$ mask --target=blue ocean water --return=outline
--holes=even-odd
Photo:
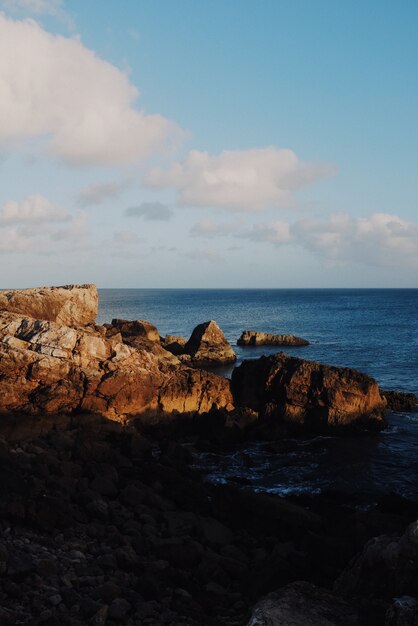
[[[100,289],[99,321],[105,323],[116,317],[127,319],[145,319],[156,325],[161,335],[174,334],[189,337],[196,324],[212,319],[218,323],[237,352],[238,361],[276,352],[277,348],[247,348],[235,345],[243,329],[300,335],[312,343],[303,348],[285,348],[287,353],[326,363],[356,368],[376,378],[381,387],[418,393],[418,289],[279,289],[275,290],[153,289]],[[393,491],[409,497],[418,498],[418,412],[407,414],[395,413],[389,416],[390,425],[386,432],[360,437],[334,437],[298,442],[294,453],[273,454],[262,444],[236,450],[228,455],[202,455],[198,463],[209,479],[219,482],[243,478],[256,489],[284,494],[333,489],[360,492],[372,497]],[[219,373],[228,375],[231,369],[220,369]]]

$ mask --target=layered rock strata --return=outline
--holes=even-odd
[[[71,285],[56,287],[47,287],[8,291],[0,291],[0,311],[6,311],[37,319],[51,321],[68,326],[76,326],[91,323],[96,320],[98,309],[98,294],[96,286],[91,284]]]
[[[82,411],[96,413],[114,419],[147,413],[165,414],[197,412],[202,413],[214,408],[232,407],[232,398],[228,380],[206,372],[192,369],[170,361],[176,358],[167,352],[167,359],[146,349],[132,347],[122,342],[119,334],[107,338],[107,328],[92,325],[81,328],[72,328],[52,322],[37,320],[11,313],[0,313],[0,413],[5,414],[15,413],[34,414]]]
[[[344,428],[355,425],[365,426],[371,428],[381,428],[385,425],[384,416],[386,408],[386,400],[381,396],[376,381],[367,375],[351,369],[331,366],[287,356],[284,352],[254,360],[247,360],[234,370],[232,377],[232,388],[236,405],[249,407],[259,412],[260,417],[314,431],[323,431],[335,428]]]
[[[277,334],[272,334],[256,331],[251,331],[245,330],[237,341],[237,345],[248,346],[259,346],[263,345],[268,346],[284,346],[289,347],[294,346],[296,347],[309,345],[309,341],[305,339],[293,335]]]

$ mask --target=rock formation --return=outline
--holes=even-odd
[[[7,291],[0,291],[0,311],[6,311],[37,319],[51,321],[68,326],[84,325],[96,321],[98,309],[98,295],[96,286],[91,284],[84,285],[70,285],[58,287],[49,287]]]
[[[232,400],[228,380],[207,372],[191,369],[179,364],[175,357],[158,345],[158,349],[166,354],[167,359],[145,348],[135,348],[121,342],[121,334],[107,337],[107,328],[92,325],[77,329],[51,322],[34,319],[11,313],[0,313],[0,414],[34,414],[82,411],[95,413],[115,419],[147,413],[164,414],[195,412],[202,413],[214,408],[231,407]]]
[[[292,583],[275,593],[271,593],[260,601],[255,607],[247,626],[359,626],[360,622],[357,611],[342,600],[327,590],[319,588],[309,583],[300,581]]]
[[[262,345],[269,346],[288,346],[286,347],[294,346],[296,347],[309,345],[309,341],[305,339],[293,335],[275,334],[271,334],[262,332],[245,330],[237,341],[237,345],[248,346],[258,346]]]
[[[197,326],[185,346],[184,352],[190,356],[195,366],[204,365],[232,363],[236,360],[236,355],[229,343],[226,339],[224,334],[215,321],[211,320]]]
[[[187,342],[186,339],[181,336],[167,335],[163,338],[159,338],[161,339],[161,345],[168,351],[177,356],[184,353],[185,346]]]
[[[381,390],[381,395],[387,400],[388,409],[395,411],[412,411],[418,408],[418,399],[415,394],[411,393],[396,391]]]
[[[254,360],[247,360],[234,370],[232,377],[232,388],[236,405],[249,407],[259,412],[261,419],[291,425],[316,432],[356,425],[366,426],[370,428],[380,428],[385,425],[384,416],[387,402],[381,397],[376,381],[364,374],[352,369],[335,367],[287,356],[284,352]]]

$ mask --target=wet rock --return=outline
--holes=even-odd
[[[279,346],[286,347],[304,346],[309,345],[309,341],[305,339],[292,335],[278,334],[272,334],[256,331],[248,331],[243,331],[243,332],[237,342],[238,345],[247,346],[258,346],[262,345],[271,346]]]
[[[380,395],[376,381],[368,376],[355,370],[325,365],[287,356],[284,352],[254,360],[244,361],[239,367],[235,368],[232,377],[232,389],[236,405],[248,407],[259,412],[265,423],[269,423],[271,429],[287,426],[314,432],[320,432],[356,426],[378,429],[384,427],[385,423],[386,400]]]
[[[412,393],[408,393],[404,392],[396,391],[381,390],[381,395],[387,400],[388,409],[395,411],[412,411],[418,409],[418,399],[416,395]]]
[[[236,361],[236,355],[229,343],[226,339],[224,334],[215,321],[211,320],[197,326],[185,346],[184,352],[190,356],[194,365],[204,365],[230,363]]]

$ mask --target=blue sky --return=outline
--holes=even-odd
[[[416,2],[301,0],[202,0],[104,1],[99,4],[82,0],[0,0],[0,205],[0,254],[3,260],[0,287],[17,287],[90,281],[105,287],[417,287],[418,251],[417,173],[418,7]]]

